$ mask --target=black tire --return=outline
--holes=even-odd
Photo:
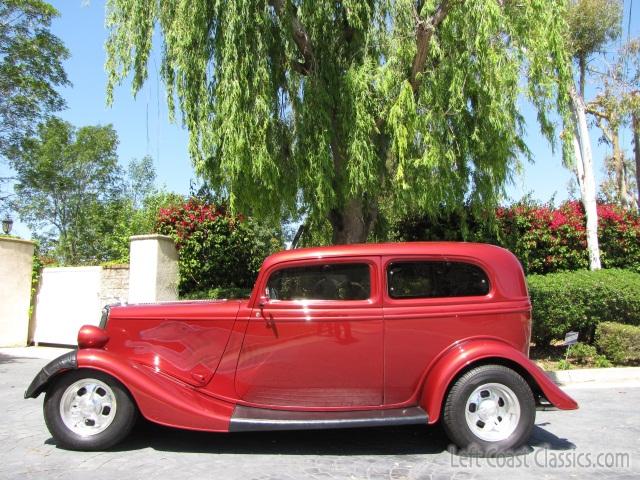
[[[497,453],[513,452],[520,447],[529,439],[534,425],[536,412],[534,396],[528,383],[516,371],[501,365],[482,365],[467,372],[456,381],[448,393],[444,407],[443,424],[448,437],[460,448],[465,452],[489,455]],[[488,441],[480,437],[471,430],[466,418],[467,402],[475,391],[485,384],[498,384],[508,387],[515,395],[519,404],[520,416],[512,433],[506,438],[494,441]],[[469,411],[476,411],[474,405],[470,405]],[[484,426],[483,421],[479,424]],[[481,395],[486,392],[481,391]]]
[[[123,385],[113,377],[98,371],[81,369],[68,372],[57,378],[54,384],[47,390],[43,406],[45,422],[58,447],[72,450],[89,451],[104,450],[114,446],[128,435],[135,423],[138,416],[137,408],[129,393]],[[101,432],[82,436],[70,429],[63,420],[60,407],[65,391],[76,382],[84,379],[94,379],[104,383],[109,387],[115,396],[116,408],[111,423]]]

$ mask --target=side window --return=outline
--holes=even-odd
[[[388,292],[390,297],[395,299],[412,298],[429,298],[479,296],[488,294],[490,289],[487,274],[480,268],[471,264],[459,262],[427,261],[419,262],[399,262],[389,265],[387,275]]]
[[[368,264],[324,264],[310,266],[287,268],[279,270],[273,273],[267,282],[266,294],[270,299],[285,300],[298,300],[302,299],[323,300],[367,300],[370,296],[370,270]]]

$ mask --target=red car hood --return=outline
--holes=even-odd
[[[227,318],[231,316],[235,317],[242,303],[247,302],[247,300],[194,300],[186,301],[165,302],[144,304],[116,305],[111,307],[109,319],[142,319],[149,320],[154,319],[195,320],[215,319],[217,317],[222,317]]]

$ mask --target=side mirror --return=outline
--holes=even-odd
[[[259,298],[258,306],[261,308],[268,304],[270,300],[266,295],[261,295]]]

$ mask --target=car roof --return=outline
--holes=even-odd
[[[376,243],[339,245],[323,247],[316,247],[288,250],[276,253],[270,256],[265,260],[264,267],[268,267],[273,264],[288,261],[316,259],[349,256],[376,256],[399,255],[438,255],[467,256],[487,260],[497,257],[512,256],[509,251],[497,246],[489,244],[466,242],[404,242],[400,243]]]

